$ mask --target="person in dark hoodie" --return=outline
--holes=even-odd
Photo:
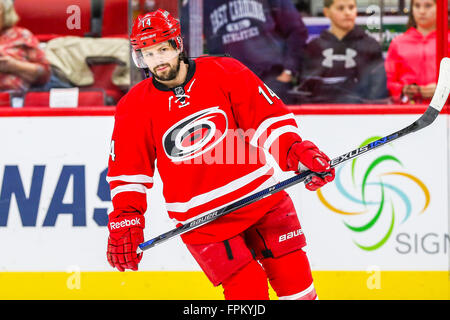
[[[287,93],[292,87],[293,80],[297,77],[301,69],[301,64],[308,34],[307,28],[303,22],[301,15],[290,0],[210,0],[203,3],[203,30],[207,54],[228,54],[241,62],[263,80],[265,84],[287,104],[291,101]],[[181,21],[182,29],[185,35],[189,34],[189,22],[187,4],[182,8]],[[184,41],[188,45],[189,41]]]
[[[318,103],[362,103],[375,102],[388,98],[388,94],[382,49],[378,42],[370,36],[361,28],[355,25],[357,14],[356,0],[324,0],[324,15],[330,19],[331,25],[329,29],[322,32],[320,36],[307,44],[303,70],[298,90],[303,92],[302,98],[303,102]]]

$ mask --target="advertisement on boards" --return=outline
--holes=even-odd
[[[433,125],[337,167],[335,181],[316,192],[308,192],[302,184],[288,189],[296,207],[308,245],[307,250],[313,270],[366,270],[371,267],[385,270],[448,270],[448,256],[450,248],[448,229],[449,159],[448,118],[440,116]],[[1,271],[64,271],[76,268],[82,271],[112,271],[106,260],[107,214],[112,210],[109,189],[106,179],[110,140],[114,122],[113,117],[0,117],[0,149],[2,153],[0,160],[0,241]],[[309,115],[296,117],[304,138],[313,141],[332,158],[398,130],[414,121],[418,115]],[[200,269],[178,237],[147,251],[140,265],[140,271],[199,271]],[[148,194],[145,239],[154,237],[175,227],[165,211],[161,180],[156,173],[154,186]],[[335,130],[332,135],[316,128],[324,126]],[[288,173],[279,173],[280,178],[287,177]]]

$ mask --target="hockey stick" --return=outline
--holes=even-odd
[[[421,117],[410,125],[396,132],[378,140],[344,154],[330,161],[331,167],[335,167],[340,164],[384,145],[404,136],[422,129],[430,125],[436,119],[446,102],[450,92],[450,58],[445,58],[441,61],[439,77],[435,93],[429,106]],[[201,226],[238,209],[248,205],[282,190],[306,180],[309,176],[317,173],[308,170],[301,173],[263,190],[232,203],[224,207],[207,214],[186,224],[171,230],[156,237],[140,244],[137,250],[138,253],[153,247],[167,240],[185,233]]]

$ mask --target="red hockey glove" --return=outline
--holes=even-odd
[[[303,141],[301,142],[297,142],[292,145],[288,152],[287,159],[287,165],[289,170],[293,170],[297,172],[301,172],[307,169],[320,174],[310,176],[305,182],[305,185],[308,190],[313,191],[317,190],[327,183],[333,181],[335,176],[335,169],[330,167],[329,161],[330,161],[329,157],[318,149],[311,141]]]
[[[142,258],[142,252],[138,255],[136,252],[138,245],[144,241],[143,230],[145,226],[145,220],[143,215],[137,214],[129,214],[109,219],[108,228],[110,233],[108,238],[107,257],[108,261],[113,268],[115,267],[122,272],[126,269],[130,269],[136,271],[138,270],[138,265]]]

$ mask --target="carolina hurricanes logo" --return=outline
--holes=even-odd
[[[213,107],[196,113],[180,121],[166,131],[163,137],[163,144],[166,155],[173,161],[178,162],[188,160],[199,156],[210,150],[223,140],[226,135],[228,128],[228,120],[225,112],[224,112],[217,107]]]

